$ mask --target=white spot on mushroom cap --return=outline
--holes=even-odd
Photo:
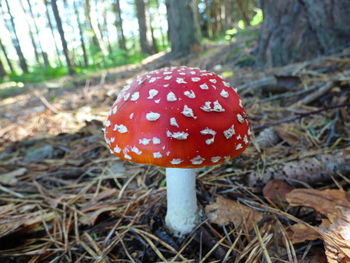
[[[175,117],[171,117],[170,120],[170,125],[172,126],[179,127],[179,126]]]
[[[247,135],[244,135],[244,136],[243,140],[246,145],[247,143],[248,145],[249,141],[247,137]]]
[[[186,96],[189,98],[193,98],[192,99],[196,97],[196,96],[193,90],[189,90],[191,91],[185,91],[184,94]]]
[[[238,140],[240,140],[242,138],[241,135],[239,135],[235,138]]]
[[[129,99],[129,98],[131,94],[130,93],[126,93],[123,97],[125,102],[126,101]]]
[[[211,157],[211,162],[216,163],[222,158],[219,156],[213,156],[215,157]]]
[[[112,109],[112,114],[115,114],[117,112],[118,108],[117,104],[116,107],[115,105]]]
[[[176,78],[176,82],[179,84],[186,84],[187,82],[182,78]]]
[[[134,113],[131,113],[129,116],[130,119],[133,119],[134,115]]]
[[[107,120],[105,123],[105,127],[110,127],[111,123],[110,120]]]
[[[241,123],[243,123],[245,119],[244,118],[241,114],[238,113],[237,116],[237,120]]]
[[[233,124],[229,129],[225,130],[223,133],[226,138],[226,139],[230,139],[235,133],[234,126]]]
[[[181,112],[184,116],[189,117],[196,119],[197,118],[194,114],[192,109],[186,105],[185,104],[182,112]]]
[[[229,97],[229,93],[225,90],[223,89],[220,93],[221,96],[225,98],[228,98]]]
[[[160,114],[158,113],[152,112],[150,112],[146,114],[146,119],[150,121],[155,121],[159,119],[160,118]]]
[[[159,93],[158,90],[154,89],[150,89],[149,92],[149,97],[148,95],[147,99],[152,99]]]
[[[230,84],[227,82],[223,81],[224,86],[229,87],[230,87]]]
[[[180,159],[174,158],[176,159],[172,159],[170,163],[174,165],[180,164],[184,161],[181,159]]]
[[[173,77],[171,76],[166,76],[165,75],[164,80],[169,80]]]
[[[197,77],[193,77],[190,79],[194,82],[197,82],[201,80],[201,79]]]
[[[121,152],[121,148],[117,145],[116,145],[113,150],[115,153],[120,153]]]
[[[120,133],[124,133],[128,132],[128,130],[126,126],[122,124],[118,125],[119,124],[115,124],[113,130],[114,131],[118,131]]]
[[[162,154],[159,152],[154,152],[153,155],[154,158],[162,158]]]
[[[112,143],[115,141],[115,137],[111,137],[110,140],[111,144]]]
[[[200,131],[201,134],[204,135],[212,135],[212,138],[210,138],[205,141],[207,145],[209,145],[213,143],[214,143],[216,132],[213,130],[209,128],[205,128],[205,129]]]
[[[164,84],[163,87],[169,87],[170,84]]]
[[[217,83],[217,80],[215,79],[209,79],[209,81],[213,83]]]
[[[133,152],[137,154],[137,155],[141,155],[142,153],[141,149],[140,151],[136,146],[133,146],[131,150]]]
[[[153,144],[160,144],[161,142],[159,138],[155,137],[153,137],[152,140]]]
[[[158,78],[156,77],[152,77],[149,81],[149,83],[151,83],[155,82]]]
[[[218,100],[217,100],[213,102],[207,101],[206,101],[204,105],[200,107],[203,111],[210,112],[224,112],[225,110],[219,102]],[[211,103],[213,103],[213,107],[212,108]]]
[[[141,139],[139,139],[139,144],[148,145],[150,143],[151,139],[143,138]]]
[[[199,165],[203,163],[205,159],[199,155],[197,156],[192,159],[191,158],[191,163],[194,165]]]
[[[170,71],[164,71],[163,74],[166,75],[172,74],[172,72]]]
[[[177,99],[176,95],[172,92],[169,92],[167,95],[167,101],[172,102],[177,100]]]
[[[160,99],[155,100],[153,101],[158,104],[159,102],[160,104]]]
[[[207,84],[201,84],[200,87],[202,90],[208,90],[209,88]]]
[[[130,160],[132,159],[132,157],[126,153],[124,153],[124,158]]]
[[[242,144],[238,143],[240,144],[237,144],[235,150],[238,150],[243,148]]]
[[[167,137],[173,138],[179,140],[186,140],[189,134],[185,132],[181,131],[182,132],[170,132],[168,129],[167,133]]]
[[[138,91],[134,92],[131,96],[131,99],[129,100],[134,101],[138,100],[140,95]]]

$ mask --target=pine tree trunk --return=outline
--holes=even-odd
[[[172,52],[175,56],[187,55],[192,52],[198,52],[200,48],[200,36],[199,25],[197,19],[197,15],[195,9],[194,2],[191,0],[180,0],[176,1],[170,0],[166,0],[168,22],[169,28],[169,36],[171,44]]]
[[[287,0],[281,1],[267,0],[263,0],[262,5],[264,13],[264,20],[260,37],[259,42],[257,58],[258,65],[263,66],[278,66],[309,59],[324,54],[329,54],[342,48],[350,45],[350,32],[349,28],[350,22],[350,1],[341,1],[325,0],[321,1],[311,0]]]
[[[84,65],[86,68],[89,64],[87,52],[85,43],[84,39],[84,35],[83,31],[80,17],[78,9],[76,2],[73,2],[74,7],[75,15],[77,19],[79,34],[80,41],[81,47],[83,54]]]
[[[85,13],[87,20],[89,26],[92,33],[92,39],[93,45],[97,47],[99,51],[104,52],[103,48],[103,44],[101,40],[97,26],[94,20],[92,19],[91,14],[92,14],[91,11],[90,0],[85,0]]]
[[[46,15],[48,23],[52,37],[54,41],[54,43],[57,59],[59,66],[62,66],[62,62],[60,58],[60,54],[61,54],[56,42],[56,36],[55,38],[53,23],[52,23],[49,11],[48,4],[47,0],[44,0],[45,10]]]
[[[4,66],[0,58],[0,79],[4,78],[7,74],[5,70]]]
[[[66,61],[68,69],[70,75],[73,75],[75,72],[72,65],[72,62],[71,62],[68,50],[68,46],[66,41],[61,19],[59,13],[57,6],[56,0],[51,0],[51,5],[56,22],[58,31],[60,36],[63,49],[63,51]]]
[[[50,67],[50,63],[49,62],[47,53],[43,50],[39,35],[39,32],[38,25],[37,25],[33,10],[31,5],[30,0],[27,0],[27,5],[28,3],[29,10],[31,17],[31,19],[33,23],[35,31],[35,36],[38,40],[38,45],[43,61],[45,66]]]
[[[126,41],[123,28],[123,21],[121,16],[120,1],[121,0],[115,0],[115,3],[114,3],[116,15],[115,26],[117,30],[118,40],[119,48],[126,51],[127,50],[126,45]]]
[[[155,53],[155,49],[152,42],[152,37],[149,19],[147,12],[146,4],[145,0],[136,0],[136,6],[138,23],[139,27],[140,43],[142,53],[147,54],[151,54]]]
[[[28,73],[28,66],[25,58],[22,51],[17,34],[14,21],[11,10],[9,6],[8,0],[5,0],[9,17],[10,23],[11,24],[7,27],[9,28],[11,33],[13,34],[12,41],[18,57],[19,59],[20,66],[22,70],[24,73]]]
[[[12,63],[9,58],[7,54],[7,51],[5,47],[1,41],[1,38],[0,40],[0,48],[7,63],[8,67],[10,70],[12,74],[16,74],[16,73],[12,64]]]

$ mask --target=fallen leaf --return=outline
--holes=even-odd
[[[286,194],[293,190],[294,188],[290,185],[284,181],[279,179],[274,179],[272,180],[271,180],[265,185],[263,189],[263,193],[264,197],[278,203],[281,201],[286,201]]]
[[[80,223],[84,224],[85,225],[89,225],[91,226],[95,224],[96,222],[96,221],[100,215],[106,212],[113,211],[117,208],[113,207],[109,206],[110,207],[102,207],[92,212],[85,213],[85,215],[79,219]]]
[[[232,223],[237,227],[243,225],[249,230],[253,230],[253,224],[259,222],[263,218],[263,214],[249,207],[243,205],[237,202],[218,196],[215,203],[209,205],[205,207],[205,211],[208,218],[210,222],[220,225],[224,225]]]
[[[295,125],[294,123],[287,123],[279,126],[274,127],[274,130],[281,139],[286,142],[291,146],[294,146],[300,144],[301,138],[298,130],[296,130]]]
[[[321,238],[321,235],[316,231],[312,228],[306,225],[299,223],[286,227],[286,231],[289,237],[293,244],[301,243],[307,241],[315,240]]]
[[[324,219],[318,229],[320,230],[320,237],[324,242],[326,256],[329,263],[350,263],[350,203],[347,198],[347,193],[341,190],[323,190],[323,191],[311,189],[296,189],[287,194],[287,201],[293,206],[306,206],[314,208],[314,209],[328,218]]]
[[[18,169],[17,169],[13,171],[6,173],[0,174],[0,183],[2,184],[11,185],[15,185],[17,182],[18,181],[16,177],[24,175],[27,171],[27,169],[23,167]]]

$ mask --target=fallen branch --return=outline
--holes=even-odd
[[[251,128],[255,131],[262,130],[271,127],[279,125],[285,123],[292,122],[296,120],[302,119],[302,118],[321,113],[325,111],[331,110],[334,109],[346,107],[350,107],[350,103],[346,103],[342,104],[330,106],[327,106],[321,109],[313,111],[302,113],[297,113],[297,115],[293,116],[280,120],[273,122],[266,123],[259,125],[254,126]]]

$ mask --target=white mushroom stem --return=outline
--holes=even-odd
[[[195,186],[196,169],[166,168],[167,196],[167,212],[165,220],[166,224],[170,231],[172,231],[175,236],[182,236],[191,232],[195,228],[199,221],[200,216],[198,211]]]

